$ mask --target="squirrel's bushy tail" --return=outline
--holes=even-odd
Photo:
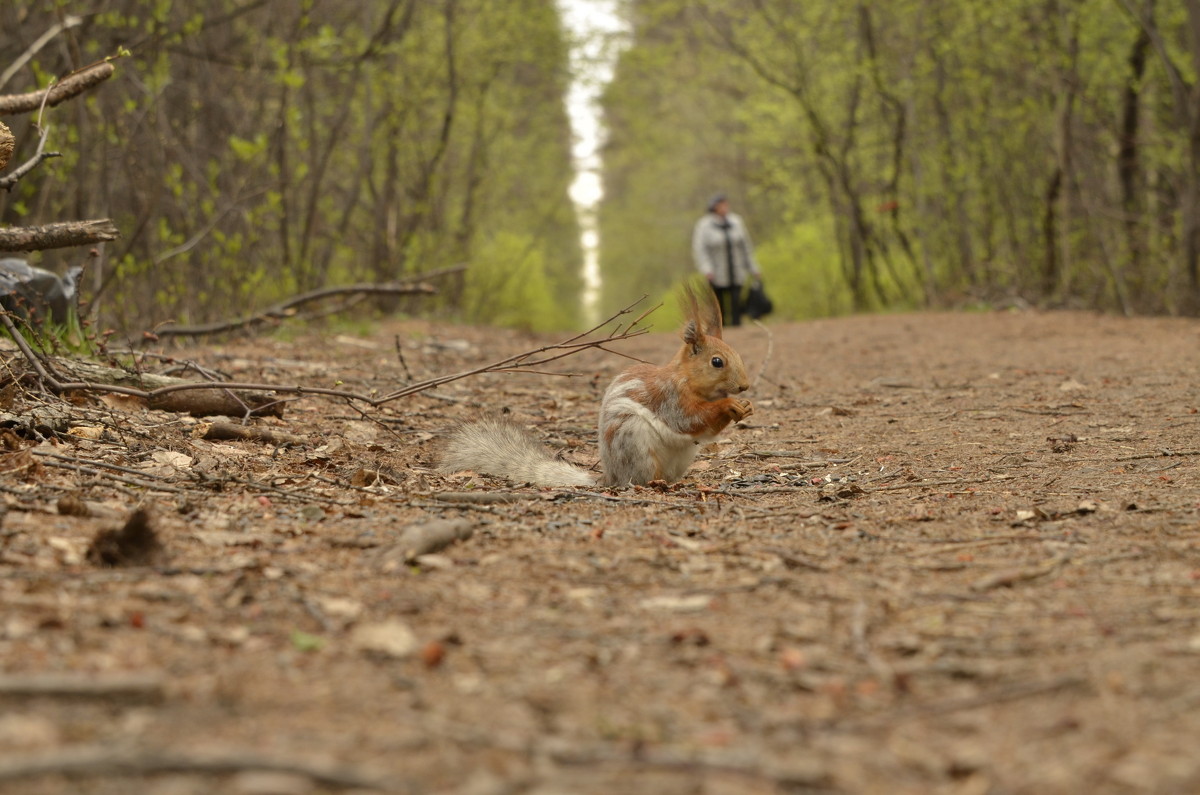
[[[443,450],[439,470],[445,474],[466,470],[502,477],[518,483],[532,483],[544,486],[595,486],[596,478],[581,468],[554,458],[547,449],[523,429],[511,423],[494,420],[480,420],[463,426],[452,432]]]

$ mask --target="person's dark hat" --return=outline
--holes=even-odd
[[[716,205],[723,201],[727,201],[727,195],[721,192],[717,192],[710,197],[706,206],[706,208],[709,212],[713,211]]]

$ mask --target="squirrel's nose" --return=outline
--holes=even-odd
[[[737,392],[740,393],[747,391],[750,387],[749,383],[738,384]]]

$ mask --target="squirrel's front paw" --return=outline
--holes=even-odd
[[[734,422],[740,421],[753,414],[753,407],[750,401],[743,398],[732,398],[730,402],[730,411]]]

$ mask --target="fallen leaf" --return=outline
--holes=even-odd
[[[134,396],[112,393],[103,393],[99,395],[99,401],[109,408],[128,412],[139,410],[144,407],[145,403],[144,399]]]
[[[190,467],[194,461],[192,457],[185,454],[169,450],[155,451],[150,458],[156,463],[173,467],[177,469],[186,469]]]
[[[15,474],[21,472],[32,474],[38,474],[41,470],[41,465],[35,459],[30,450],[26,449],[0,456],[0,473],[7,474]]]

